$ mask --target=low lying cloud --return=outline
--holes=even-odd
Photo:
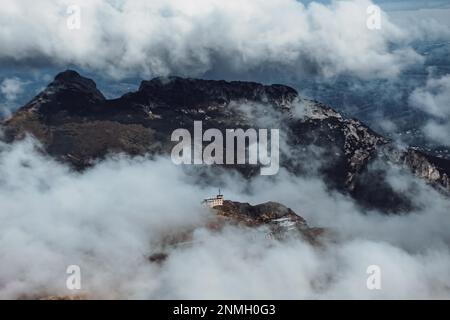
[[[38,3],[30,0],[4,0],[0,17],[3,31],[0,35],[2,46],[0,61],[36,64],[49,63],[59,65],[73,64],[119,77],[138,74],[144,77],[172,74],[198,76],[216,69],[228,69],[242,72],[267,68],[274,70],[288,70],[296,76],[315,75],[329,77],[344,73],[365,79],[370,78],[389,78],[397,76],[403,69],[424,61],[409,45],[413,37],[409,32],[393,24],[387,14],[381,12],[381,30],[371,30],[367,27],[368,9],[373,3],[369,0],[333,1],[329,4],[313,2],[306,5],[294,0],[258,0],[249,2],[213,0],[161,1],[127,0],[123,1],[101,0],[45,0]],[[72,5],[79,5],[80,15],[77,10],[67,10]]]
[[[86,272],[87,278],[92,271],[100,278],[103,294],[115,293],[116,284],[113,275],[123,279],[130,277],[134,269],[145,263],[151,240],[197,223],[204,212],[200,204],[202,192],[183,183],[180,170],[173,170],[173,164],[166,162],[122,159],[112,160],[82,175],[75,173],[45,157],[36,153],[33,142],[29,140],[14,146],[2,145],[0,159],[0,202],[2,222],[0,241],[0,260],[8,263],[0,268],[0,298],[15,297],[53,292],[60,292],[65,286],[65,268],[71,264],[80,265]],[[51,280],[52,274],[56,281]]]
[[[393,171],[391,175],[393,185],[415,198],[421,208],[407,215],[387,216],[377,212],[363,212],[346,196],[328,192],[321,179],[293,177],[282,170],[276,177],[257,177],[250,182],[238,175],[221,173],[206,188],[198,185],[192,170],[185,171],[165,158],[151,160],[144,157],[131,158],[119,155],[100,163],[83,173],[74,172],[36,151],[36,143],[30,139],[11,145],[0,144],[0,267],[0,298],[33,298],[59,294],[84,294],[88,297],[107,298],[236,298],[354,298],[450,298],[450,266],[449,201],[413,177]],[[261,236],[263,230],[229,227],[220,232],[214,232],[202,226],[212,214],[200,205],[202,198],[213,195],[217,186],[222,187],[226,198],[255,204],[268,201],[278,201],[290,207],[307,219],[309,225],[327,227],[339,236],[334,241],[317,248],[297,238],[274,241]],[[148,255],[160,251],[162,238],[194,229],[192,245],[168,247],[168,260],[161,265],[148,262]],[[73,292],[66,289],[67,265],[80,265],[82,274],[82,290]],[[381,290],[369,290],[366,285],[369,265],[378,265],[381,270]],[[404,187],[416,183],[415,193]]]
[[[10,115],[10,110],[15,107],[15,102],[20,95],[24,93],[25,88],[24,88],[27,82],[20,79],[16,77],[6,78],[0,83],[0,92],[3,99],[0,102],[0,118],[6,116]]]
[[[17,99],[17,98],[24,90],[24,86],[26,83],[22,81],[18,78],[12,77],[14,78],[7,78],[2,81],[0,85],[0,91],[5,98],[9,101],[13,101]]]
[[[316,249],[301,241],[293,240],[285,243],[265,244],[261,241],[257,242],[244,233],[230,230],[221,234],[205,234],[198,237],[203,241],[199,245],[178,252],[169,258],[162,277],[167,287],[175,290],[164,298],[183,298],[218,299],[222,298],[253,299],[343,299],[448,298],[448,287],[449,279],[446,270],[450,264],[450,256],[444,251],[431,251],[420,254],[410,254],[399,248],[380,241],[368,241],[361,239],[347,241],[337,245],[331,244],[324,249]],[[367,277],[367,267],[375,264],[381,268],[383,277],[381,290],[369,290],[366,285]]]
[[[426,135],[431,139],[445,146],[450,146],[449,136],[450,138],[450,75],[447,75],[437,78],[430,75],[425,86],[417,88],[410,96],[409,101],[411,106],[419,109],[425,112],[431,116],[431,118],[423,129]]]

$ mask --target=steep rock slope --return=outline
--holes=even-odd
[[[278,238],[290,235],[300,235],[307,240],[313,243],[318,242],[318,237],[324,233],[324,229],[320,228],[315,228],[309,227],[305,220],[291,209],[277,202],[268,202],[252,206],[248,203],[244,203],[225,200],[222,206],[213,207],[219,217],[230,223],[252,227],[263,226],[267,226],[270,231],[267,238]]]

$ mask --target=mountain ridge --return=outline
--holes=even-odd
[[[282,149],[281,166],[295,175],[310,174],[307,162],[314,163],[329,186],[354,196],[364,205],[378,207],[385,210],[397,206],[401,209],[408,208],[407,200],[391,188],[382,175],[372,175],[382,195],[374,195],[373,191],[363,178],[371,163],[378,160],[389,166],[391,162],[406,168],[440,190],[450,193],[450,161],[435,158],[415,148],[400,149],[387,139],[356,119],[345,118],[340,113],[321,103],[303,98],[292,88],[282,85],[264,85],[254,82],[188,79],[178,77],[158,78],[142,81],[137,91],[127,93],[116,99],[106,99],[92,79],[85,78],[75,71],[68,70],[61,73],[39,94],[10,117],[2,122],[6,141],[11,142],[22,138],[28,133],[36,137],[50,155],[81,170],[112,153],[123,152],[131,155],[154,154],[169,154],[174,144],[170,139],[171,133],[178,128],[192,129],[193,121],[203,121],[204,128],[216,128],[223,131],[229,128],[247,128],[278,127],[282,129],[287,150]],[[258,172],[258,167],[237,165],[230,167],[250,178]],[[320,155],[310,159],[307,153],[311,146],[320,148]],[[297,114],[300,105],[301,116]]]

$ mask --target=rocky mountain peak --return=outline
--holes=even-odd
[[[173,131],[178,128],[192,130],[194,121],[202,121],[204,129],[215,128],[223,132],[231,128],[277,128],[282,131],[284,142],[290,148],[288,153],[281,149],[280,166],[295,175],[309,174],[312,161],[317,163],[317,170],[329,186],[352,195],[364,204],[390,210],[402,201],[389,186],[383,176],[367,179],[365,173],[373,162],[378,159],[388,167],[394,163],[408,168],[419,177],[450,192],[450,167],[448,160],[441,160],[402,150],[358,120],[345,118],[333,109],[320,103],[301,98],[294,89],[283,85],[267,85],[251,82],[206,80],[175,77],[157,78],[142,82],[138,91],[128,93],[117,99],[107,100],[97,88],[93,80],[83,77],[75,71],[68,70],[57,75],[52,83],[29,103],[20,109],[9,119],[2,123],[6,140],[11,141],[19,139],[27,133],[34,135],[45,147],[49,154],[82,169],[111,153],[120,152],[132,155],[153,154],[169,155],[174,145],[170,138]],[[260,170],[258,166],[227,166],[249,178]],[[304,102],[305,109],[301,116],[296,115],[297,102]],[[320,157],[306,152],[311,146],[320,151]]]
[[[56,118],[59,112],[75,114],[84,114],[89,113],[102,106],[106,99],[102,93],[98,90],[95,82],[91,79],[82,76],[74,70],[67,70],[55,76],[54,81],[49,84],[46,88],[27,104],[23,109],[34,109],[44,118],[49,121]]]
[[[61,81],[70,81],[82,78],[80,74],[77,71],[68,69],[59,73],[55,76],[54,80]]]
[[[56,75],[54,79],[46,88],[42,93],[49,95],[53,95],[58,94],[62,92],[75,92],[86,95],[91,95],[100,102],[106,99],[101,92],[97,88],[95,81],[89,78],[81,76],[79,73],[73,70],[67,70]]]

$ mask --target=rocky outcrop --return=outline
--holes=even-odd
[[[261,232],[261,237],[257,240],[262,241],[285,241],[288,239],[302,239],[315,246],[320,246],[325,238],[332,239],[334,235],[330,232],[323,228],[310,227],[304,219],[288,207],[276,202],[270,202],[254,205],[228,200],[224,200],[222,205],[209,209],[215,214],[211,216],[205,227],[213,232],[218,232],[227,226],[231,226],[247,228],[255,228]],[[160,251],[153,252],[148,258],[149,262],[158,264],[162,264],[169,256],[171,250],[195,245],[191,232],[185,232],[172,237],[168,237],[163,243]]]
[[[267,235],[268,238],[282,238],[289,235],[300,235],[307,240],[313,243],[317,243],[320,235],[323,235],[325,229],[319,228],[313,228],[309,227],[304,219],[292,210],[277,202],[268,202],[252,206],[248,203],[244,203],[225,200],[223,205],[214,207],[213,209],[221,220],[228,223],[250,227],[255,227],[264,226],[268,227],[270,231]]]
[[[440,189],[446,193],[450,193],[450,161],[427,154],[415,148],[408,148],[405,150],[396,150],[390,149],[387,153],[390,159],[396,163],[399,163],[410,169],[415,175],[427,181],[435,187]]]

